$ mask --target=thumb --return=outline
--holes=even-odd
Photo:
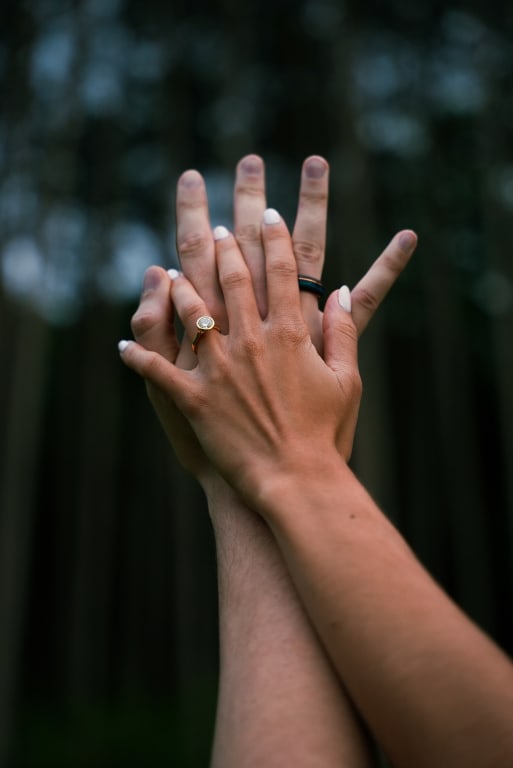
[[[348,375],[352,374],[359,379],[358,369],[357,344],[358,335],[356,327],[353,321],[351,313],[351,295],[347,286],[343,286],[338,291],[334,291],[329,297],[324,308],[323,323],[324,345],[324,358],[327,365],[338,374]]]

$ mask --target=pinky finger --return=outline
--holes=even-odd
[[[190,372],[179,369],[157,352],[149,351],[134,341],[121,340],[118,344],[118,350],[124,364],[171,398],[180,409],[186,406],[193,389]]]
[[[395,235],[389,244],[372,265],[368,271],[351,292],[353,319],[357,329],[358,335],[361,335],[385,297],[408,263],[417,245],[417,236],[412,230],[403,230]]]

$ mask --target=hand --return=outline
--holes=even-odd
[[[198,348],[199,365],[192,371],[182,371],[161,356],[147,351],[135,344],[129,344],[123,352],[125,362],[173,399],[192,424],[207,455],[228,481],[248,499],[257,492],[262,478],[284,472],[291,467],[305,473],[332,448],[338,447],[347,458],[351,449],[359,402],[360,386],[356,355],[357,333],[349,312],[341,310],[334,293],[327,302],[323,326],[325,341],[325,363],[319,356],[312,343],[301,312],[293,248],[284,221],[266,223],[262,229],[266,261],[268,312],[263,321],[260,315],[250,272],[233,236],[219,231],[216,245],[218,270],[228,318],[229,334],[208,332]],[[172,297],[189,337],[195,333],[195,321],[200,315],[209,313],[209,308],[185,277],[178,276],[173,283]]]
[[[188,171],[179,180],[177,194],[178,247],[182,268],[205,301],[221,327],[226,328],[226,319],[215,267],[214,246],[209,220],[207,199],[203,179],[196,171]],[[262,160],[255,156],[249,156],[240,161],[237,170],[234,200],[235,233],[251,273],[261,315],[266,311],[266,294],[264,262],[260,230],[260,221],[266,205],[264,171]],[[321,278],[324,257],[328,188],[328,165],[322,158],[312,157],[305,161],[302,172],[298,212],[292,237],[298,272]],[[197,362],[187,339],[180,347],[173,329],[172,305],[168,296],[169,279],[164,270],[154,266],[147,272],[139,308],[133,317],[132,326],[136,340],[149,350],[159,353],[182,368],[191,369]],[[415,247],[416,237],[407,231],[398,234],[353,291],[353,315],[359,334],[363,330],[386,294],[408,261]],[[147,382],[148,394],[181,463],[199,479],[210,477],[212,469],[188,423],[166,393]],[[319,310],[317,298],[311,294],[301,293],[302,311],[318,350],[322,345],[322,315]]]
[[[177,191],[177,243],[182,269],[205,301],[221,328],[227,329],[227,322],[215,264],[215,247],[210,224],[207,197],[203,178],[195,171],[188,171],[179,179]],[[251,155],[242,159],[237,166],[234,200],[234,219],[236,236],[252,277],[257,303],[263,316],[266,311],[266,292],[264,258],[259,224],[266,206],[264,167],[260,157]],[[190,347],[190,339],[185,339],[180,347],[173,328],[172,304],[169,299],[169,279],[164,270],[154,266],[146,272],[140,305],[132,320],[132,327],[136,340],[147,349],[159,353],[182,369],[192,369],[198,360]],[[298,270],[317,278],[321,277],[324,259],[328,188],[328,164],[321,157],[309,157],[303,165],[297,217],[293,237]],[[167,394],[147,382],[148,395],[181,463],[205,485],[213,471],[189,425]],[[303,314],[315,342],[320,346],[322,342],[322,316],[319,311],[317,298],[311,294],[302,292],[301,299]]]

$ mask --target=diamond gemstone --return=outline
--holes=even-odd
[[[198,329],[203,330],[209,330],[213,328],[215,323],[212,317],[208,316],[202,316],[196,321],[196,325]]]

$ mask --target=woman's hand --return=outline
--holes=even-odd
[[[207,196],[203,178],[195,171],[186,171],[179,180],[177,190],[177,244],[182,270],[203,298],[222,329],[227,330],[227,319],[217,276],[214,241],[210,224]],[[262,315],[266,312],[266,289],[263,248],[261,237],[261,219],[266,206],[265,178],[263,161],[254,154],[241,159],[237,167],[234,194],[234,221],[236,236],[252,278],[256,299]],[[191,348],[191,339],[186,337],[180,346],[174,330],[172,302],[169,297],[169,278],[162,268],[152,267],[146,273],[140,304],[132,320],[132,327],[136,340],[149,351],[157,352],[183,370],[194,368],[198,360]],[[302,170],[298,210],[293,238],[298,270],[317,278],[321,277],[324,260],[329,168],[324,159],[315,156],[305,159]],[[177,409],[167,393],[147,382],[148,395],[181,463],[205,485],[214,473],[188,423]],[[311,294],[301,293],[301,304],[308,327],[317,344],[322,344],[321,321],[317,298]]]

